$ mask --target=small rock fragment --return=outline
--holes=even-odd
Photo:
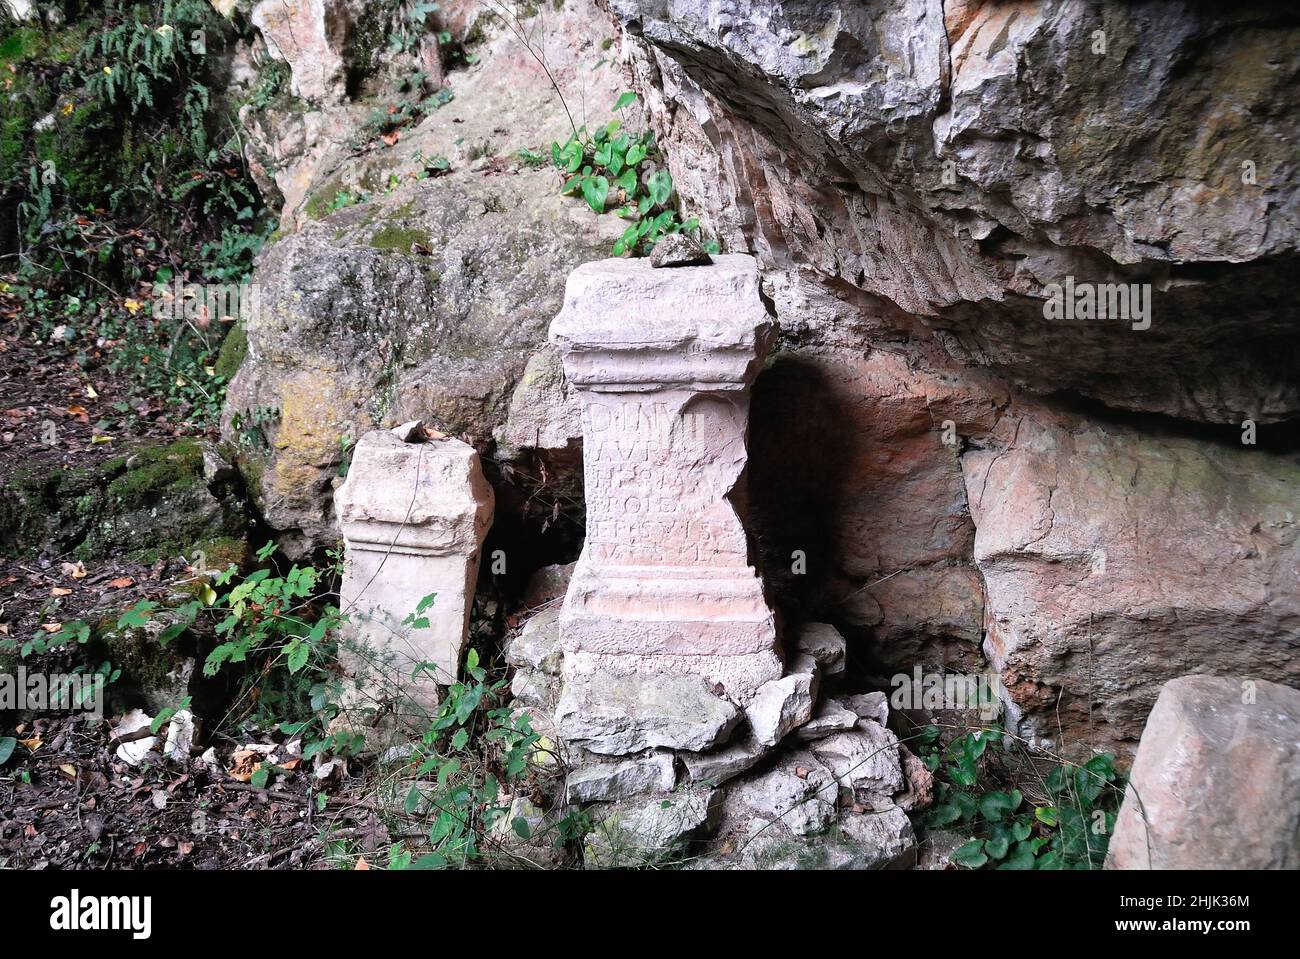
[[[670,791],[675,783],[675,770],[672,754],[665,752],[656,752],[643,756],[630,758],[619,762],[584,766],[570,772],[566,784],[566,800],[571,803],[599,801],[612,801],[649,793]]]
[[[651,266],[656,268],[669,267],[700,266],[713,264],[712,258],[691,235],[683,233],[667,234],[656,243],[650,255]]]
[[[816,673],[810,672],[795,672],[761,686],[745,709],[754,737],[760,744],[773,746],[792,730],[811,720],[817,688]]]
[[[847,647],[845,640],[832,625],[824,623],[808,623],[803,626],[797,642],[797,651],[810,655],[817,661],[823,678],[833,678],[841,675],[845,672]]]

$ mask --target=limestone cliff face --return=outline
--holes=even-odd
[[[880,679],[919,664],[996,675],[1011,725],[1056,747],[1132,750],[1162,682],[1190,672],[1231,672],[1300,686],[1300,457],[1300,322],[1293,296],[1300,249],[1300,170],[1296,169],[1300,17],[1272,4],[720,0],[569,0],[530,11],[565,98],[597,123],[630,79],[658,133],[681,200],[731,252],[756,253],[780,333],[777,353],[754,385],[747,511],[759,558],[787,621],[831,621],[851,638],[850,666]],[[569,268],[605,254],[620,223],[555,195],[559,181],[512,158],[567,134],[565,110],[518,36],[455,2],[443,9],[458,38],[475,26],[477,62],[447,74],[455,99],[385,148],[357,153],[351,142],[369,107],[278,105],[264,115],[257,150],[286,197],[286,231],[258,268],[265,310],[248,328],[249,358],[231,390],[226,437],[245,444],[250,413],[273,410],[261,447],[243,457],[269,520],[300,548],[323,545],[334,535],[328,499],[342,459],[339,438],[421,415],[472,441],[488,458],[534,464],[560,512],[580,512],[575,405],[543,336]],[[1133,298],[1098,311],[1044,308],[1053,291],[1119,283]],[[451,173],[411,182],[435,155],[450,158]],[[498,525],[513,514],[510,491],[498,485]],[[297,128],[311,118],[324,133],[298,142]],[[374,197],[331,213],[339,194]],[[537,536],[526,517],[510,535]]]
[[[757,387],[753,469],[759,533],[772,574],[794,604],[852,630],[881,673],[922,661],[968,671],[984,657],[999,675],[1011,723],[1056,746],[1131,749],[1162,681],[1201,669],[1300,683],[1300,607],[1296,519],[1300,482],[1292,424],[1300,413],[1299,324],[1293,293],[1300,225],[1295,158],[1300,18],[1263,5],[997,3],[888,0],[850,4],[791,0],[610,0],[627,36],[625,55],[649,104],[685,204],[732,246],[761,256],[787,348]],[[1150,328],[1136,315],[1049,314],[1043,299],[1064,284],[1150,284]],[[804,548],[822,561],[806,586],[786,572],[790,550]],[[1242,445],[1242,421],[1258,423],[1260,444]]]

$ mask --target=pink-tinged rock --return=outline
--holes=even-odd
[[[1300,865],[1300,690],[1261,680],[1195,675],[1166,682],[1147,721],[1108,852],[1107,867],[1122,869],[1299,869]]]
[[[272,57],[290,66],[292,93],[306,100],[317,101],[340,99],[344,93],[344,63],[342,55],[350,30],[352,17],[348,0],[262,0],[252,9],[251,22],[258,28]]]
[[[582,405],[586,507],[586,539],[563,605],[561,631],[569,665],[579,673],[645,671],[699,676],[722,686],[730,698],[743,705],[763,683],[782,675],[774,618],[749,557],[749,542],[730,497],[737,495],[747,458],[748,388],[770,343],[772,326],[759,294],[759,275],[753,257],[719,255],[712,265],[655,270],[643,260],[612,259],[582,265],[569,275],[563,308],[549,332]]]
[[[1040,412],[1004,421],[995,447],[962,457],[976,529],[975,558],[988,590],[986,652],[1000,674],[1009,721],[1025,735],[1068,749],[1084,745],[1130,754],[1163,682],[1180,676],[1209,671],[1300,684],[1300,605],[1299,464],[1294,455],[1236,449],[1192,438],[1140,435],[1120,427],[1054,420]]]
[[[341,661],[362,693],[381,701],[406,696],[425,709],[438,701],[434,684],[446,685],[457,679],[483,541],[491,521],[494,494],[484,479],[477,454],[468,445],[452,439],[407,444],[391,432],[382,430],[365,434],[356,446],[347,479],[335,494],[335,506],[347,548],[340,607],[349,618],[342,635]],[[433,602],[420,611],[421,602],[432,594]],[[413,681],[412,672],[422,666],[422,675]]]

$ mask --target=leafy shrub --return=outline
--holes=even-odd
[[[954,852],[953,861],[966,868],[1031,869],[1101,869],[1123,791],[1111,754],[1098,754],[1083,765],[1057,764],[1037,783],[1042,800],[1037,804],[1028,801],[1019,788],[994,789],[988,785],[991,760],[1013,752],[1019,744],[997,727],[972,731],[952,741],[946,748],[938,747],[939,729],[930,725],[920,736],[922,759],[937,776],[935,804],[925,813],[922,823],[925,827],[964,829],[975,837]]]
[[[615,256],[647,254],[661,238],[669,234],[699,231],[699,220],[693,217],[685,221],[670,203],[674,190],[671,174],[663,165],[652,131],[630,134],[622,130],[622,121],[616,118],[590,132],[585,125],[576,129],[565,143],[551,143],[551,160],[566,176],[561,193],[580,195],[596,214],[612,209],[618,216],[634,222],[615,243],[612,251]],[[625,108],[636,99],[631,91],[621,95],[615,105],[615,111]],[[710,244],[711,251],[716,251],[716,244]]]

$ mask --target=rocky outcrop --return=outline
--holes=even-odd
[[[1299,170],[1286,147],[1294,133],[1297,63],[1290,53],[1300,19],[1262,5],[1220,10],[1188,3],[1087,4],[1073,0],[1024,4],[888,0],[836,7],[798,0],[755,0],[742,6],[711,1],[613,0],[610,5],[639,44],[635,64],[666,143],[679,190],[729,244],[755,249],[773,269],[811,268],[823,282],[874,296],[913,316],[958,364],[992,369],[1040,392],[1076,391],[1112,405],[1212,422],[1277,421],[1300,415],[1300,388],[1292,376],[1298,344],[1287,292],[1300,238]],[[1135,331],[1127,319],[1047,319],[1042,299],[1069,275],[1079,281],[1151,284],[1151,328]]]
[[[1296,320],[1286,292],[1300,244],[1299,172],[1282,145],[1295,137],[1295,43],[1300,18],[1258,5],[1221,10],[1189,4],[998,3],[883,0],[846,7],[786,0],[716,1],[610,0],[630,39],[625,51],[685,203],[730,248],[754,251],[781,331],[777,356],[755,385],[750,473],[752,519],[765,571],[786,610],[839,625],[869,672],[881,677],[916,664],[978,674],[988,658],[1001,676],[1008,721],[1027,736],[1063,748],[1094,746],[1130,755],[1161,682],[1189,671],[1233,672],[1249,661],[1268,679],[1296,684],[1295,490]],[[1105,309],[1055,309],[1052,295],[1135,283],[1127,312],[1116,291],[1099,290]],[[1265,449],[1240,443],[1245,419],[1259,428]]]
[[[617,217],[596,215],[580,203],[561,197],[556,173],[532,167],[516,156],[521,149],[544,150],[571,130],[564,105],[538,61],[501,25],[487,29],[475,63],[447,76],[453,100],[392,140],[356,145],[357,132],[378,104],[346,103],[327,109],[288,101],[264,118],[269,148],[301,126],[302,144],[264,161],[285,197],[285,235],[262,254],[254,279],[261,307],[245,325],[249,354],[229,390],[223,429],[269,523],[283,533],[282,545],[299,552],[335,539],[330,498],[350,443],[367,430],[420,417],[485,449],[498,429],[527,442],[526,426],[507,426],[515,387],[536,381],[524,371],[544,343],[546,326],[559,308],[565,276],[578,263],[606,255],[623,228]],[[606,115],[622,85],[616,70],[590,70],[613,26],[581,0],[548,12],[547,66],[570,104],[585,102],[589,113]]]
[[[752,392],[746,514],[762,576],[787,623],[830,622],[847,638],[855,688],[878,688],[913,666],[999,676],[1007,721],[1027,737],[1062,748],[1132,750],[1161,683],[1184,672],[1234,672],[1250,661],[1265,679],[1296,684],[1295,490],[1296,320],[1287,298],[1300,235],[1294,160],[1297,17],[1272,7],[1165,4],[1002,3],[881,0],[840,7],[793,0],[608,0],[612,20],[583,0],[544,9],[548,69],[589,118],[602,115],[624,83],[606,56],[628,68],[656,129],[682,203],[729,252],[755,254],[778,341]],[[446,74],[451,101],[386,145],[355,142],[374,102],[282,97],[258,114],[260,158],[285,197],[285,236],[262,258],[263,311],[249,326],[249,359],[233,385],[224,430],[267,517],[291,549],[322,545],[335,535],[328,502],[350,440],[372,427],[421,416],[478,447],[508,517],[513,503],[493,469],[537,457],[555,508],[582,512],[580,405],[543,333],[570,267],[605,255],[621,223],[557,196],[555,175],[512,158],[568,134],[566,112],[527,48],[492,19],[454,2],[441,13],[458,42],[473,37],[477,63]],[[1052,292],[1091,283],[1136,284],[1128,310],[1097,317],[1046,302]],[[530,665],[516,674],[517,693],[553,700],[557,677]],[[754,757],[736,744],[727,762],[695,764],[739,776]],[[840,715],[823,707],[804,735],[833,732]],[[1261,445],[1239,443],[1247,417]]]
[[[1161,687],[1169,679],[1196,672],[1239,674],[1300,686],[1300,538],[1295,507],[1300,501],[1300,458],[1177,436],[1158,436],[1118,427],[1029,414],[1007,417],[996,433],[1003,443],[962,457],[976,533],[973,555],[987,586],[985,650],[1005,685],[1004,697],[1023,733],[1053,745],[1086,744],[1130,753]]]

